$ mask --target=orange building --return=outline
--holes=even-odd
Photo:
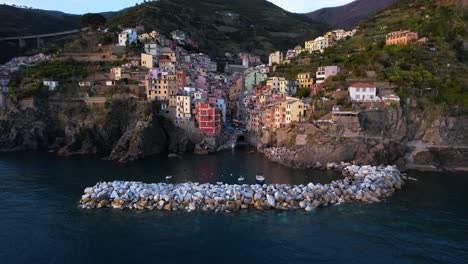
[[[409,43],[414,42],[418,40],[418,33],[416,32],[412,32],[408,30],[403,30],[405,31],[398,31],[392,32],[387,34],[386,39],[386,45],[406,45]]]
[[[178,72],[177,70],[176,76],[177,74],[178,89],[184,89],[184,88],[186,85],[186,75],[184,71],[183,70],[179,70]]]

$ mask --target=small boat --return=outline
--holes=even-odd
[[[257,173],[256,178],[256,183],[262,185],[265,183],[265,178],[263,174],[261,173]]]
[[[172,176],[166,176],[165,180],[166,178],[166,180],[170,180],[174,177]]]
[[[223,182],[216,182],[217,185],[223,185]]]
[[[242,176],[238,178],[239,183],[240,182],[245,180],[246,179]]]
[[[251,150],[247,153],[250,154],[254,154],[257,153],[253,150]]]

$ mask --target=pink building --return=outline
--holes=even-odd
[[[206,78],[200,75],[199,75],[195,81],[195,87],[198,88],[205,90],[207,90],[207,87]]]

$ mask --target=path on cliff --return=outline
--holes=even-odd
[[[468,149],[468,145],[449,145],[431,144],[416,140],[407,142],[400,142],[402,141],[392,139],[379,137],[375,136],[364,136],[360,135],[350,136],[342,136],[332,135],[332,136],[344,138],[349,138],[370,139],[376,140],[387,141],[406,145],[407,147],[424,148],[443,148],[464,149]]]

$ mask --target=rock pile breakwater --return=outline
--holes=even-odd
[[[392,195],[396,190],[400,190],[404,184],[403,177],[398,169],[394,166],[357,166],[353,165],[343,168],[344,179],[334,181],[329,184],[312,184],[291,186],[286,184],[254,185],[203,184],[195,183],[169,184],[164,183],[148,184],[137,182],[125,182],[119,181],[98,183],[93,187],[86,188],[80,202],[80,206],[85,209],[98,208],[105,208],[145,210],[162,210],[173,211],[178,210],[193,211],[197,210],[233,212],[245,209],[256,209],[261,210],[278,209],[282,210],[299,209],[310,211],[318,207],[324,207],[336,204],[353,201],[370,202],[379,202],[383,199]]]

